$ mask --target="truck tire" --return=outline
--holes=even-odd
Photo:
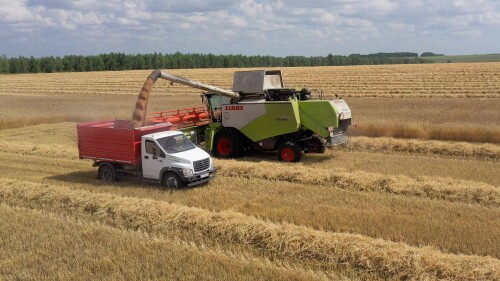
[[[301,158],[302,154],[302,152],[301,148],[297,145],[289,141],[282,144],[278,147],[278,158],[280,161],[287,162],[299,162]]]
[[[180,188],[184,186],[184,184],[176,173],[172,172],[167,172],[163,177],[163,185],[168,188]]]
[[[225,129],[220,131],[215,135],[214,142],[213,152],[216,157],[223,158],[232,158],[241,156],[243,149],[243,141],[240,135],[236,132],[232,130]]]
[[[99,178],[105,181],[114,182],[118,180],[118,178],[117,173],[115,169],[112,164],[106,163],[102,163],[99,167]]]

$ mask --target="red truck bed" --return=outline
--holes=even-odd
[[[132,129],[130,121],[124,120],[101,120],[99,121],[83,122],[77,124],[77,131],[79,154],[80,159],[90,159],[134,165],[138,165],[141,159],[141,147],[140,145],[142,136],[148,134],[172,129],[172,123],[159,123],[140,128]]]

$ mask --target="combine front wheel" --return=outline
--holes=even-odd
[[[297,145],[291,142],[285,142],[278,147],[278,158],[280,161],[287,162],[296,162],[300,161],[301,157],[301,148]]]
[[[242,152],[242,140],[238,134],[230,130],[221,130],[215,137],[214,142],[214,146],[213,151],[215,156],[222,158],[231,158],[240,156]]]

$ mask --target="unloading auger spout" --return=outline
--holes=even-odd
[[[149,97],[152,87],[158,78],[166,79],[172,82],[181,84],[206,91],[222,95],[231,98],[234,102],[238,102],[241,98],[239,93],[232,91],[209,85],[193,80],[177,76],[167,72],[162,71],[158,69],[152,72],[147,79],[144,84],[136,102],[135,107],[132,118],[132,124],[133,128],[137,128],[146,125],[146,114]]]

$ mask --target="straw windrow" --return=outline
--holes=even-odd
[[[349,172],[339,169],[320,169],[308,167],[301,164],[291,165],[283,165],[271,162],[263,163],[246,162],[231,160],[220,160],[222,164],[218,174],[229,177],[238,177],[250,179],[262,178],[267,180],[271,180],[305,184],[330,186],[338,188],[363,191],[376,191],[411,196],[425,197],[456,202],[480,204],[486,206],[500,207],[500,188],[484,183],[443,178],[428,178],[424,177],[417,179],[404,176],[391,176],[359,171]]]
[[[446,254],[428,247],[421,248],[413,247],[403,243],[396,243],[354,234],[324,232],[290,224],[273,223],[231,211],[213,212],[203,209],[145,199],[130,198],[70,189],[62,186],[57,187],[40,184],[2,180],[0,191],[0,202],[32,208],[40,208],[54,212],[100,221],[113,226],[129,229],[157,233],[179,230],[183,230],[194,236],[199,236],[222,243],[230,243],[244,246],[260,251],[267,257],[288,260],[303,261],[319,265],[334,267],[341,265],[370,271],[381,277],[423,279],[447,278],[457,280],[500,280],[500,261],[494,258],[463,255]]]

